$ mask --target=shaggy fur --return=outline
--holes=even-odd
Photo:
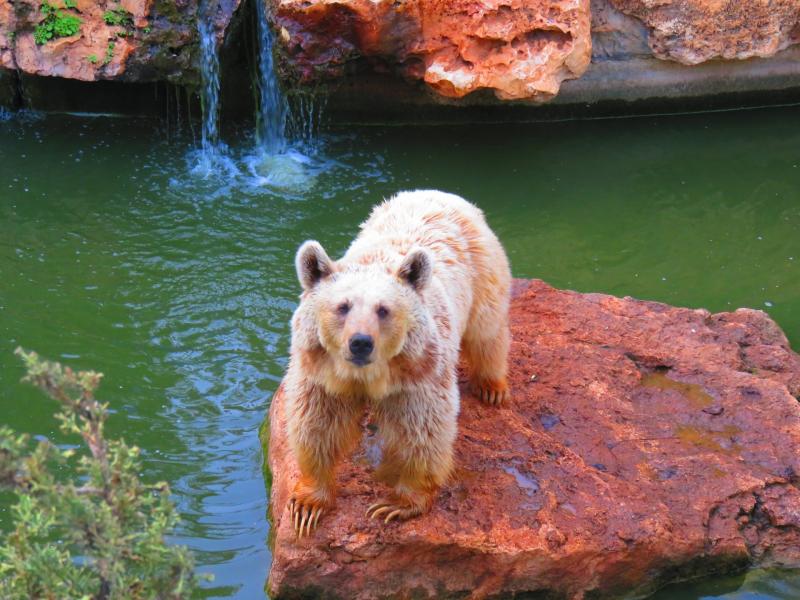
[[[316,241],[305,242],[297,252],[296,267],[303,292],[292,322],[291,358],[285,384],[288,437],[302,473],[289,504],[298,534],[309,533],[321,516],[333,506],[335,494],[334,466],[355,447],[361,435],[359,421],[368,407],[383,441],[383,459],[376,476],[394,488],[392,496],[370,507],[367,515],[391,520],[409,518],[429,510],[436,493],[451,471],[459,402],[456,372],[460,354],[465,359],[475,391],[488,404],[500,404],[507,397],[508,313],[511,277],[506,255],[478,208],[457,196],[436,191],[402,192],[376,207],[343,258],[334,263]],[[375,342],[369,365],[354,364],[348,341],[356,334],[369,335]]]

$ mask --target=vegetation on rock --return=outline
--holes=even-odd
[[[17,434],[5,426],[0,426],[0,487],[14,490],[19,500],[12,508],[14,527],[0,542],[0,598],[70,598],[101,599],[186,598],[196,585],[192,555],[185,547],[166,545],[165,538],[178,522],[167,483],[145,484],[138,477],[141,467],[138,448],[119,440],[106,440],[104,432],[108,406],[93,397],[103,375],[92,371],[76,372],[55,362],[42,361],[35,353],[16,349],[28,369],[24,380],[36,386],[61,405],[56,415],[62,433],[80,436],[86,449],[81,451],[76,447],[59,448],[45,439],[32,446],[29,436]]]
[[[103,62],[104,66],[112,61],[115,47],[115,42],[109,40],[106,50],[105,57]]]
[[[119,26],[128,29],[133,28],[133,15],[125,9],[119,8],[115,9],[106,10],[103,16],[104,21],[107,25],[114,26]]]
[[[40,6],[40,10],[45,18],[34,28],[34,40],[37,45],[43,45],[54,37],[68,37],[77,34],[80,29],[82,21],[77,15],[66,12],[55,7],[45,0]],[[64,5],[64,9],[75,9],[75,4],[74,0],[65,0]]]

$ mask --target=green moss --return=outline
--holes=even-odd
[[[259,430],[259,440],[261,441],[263,453],[263,473],[267,494],[268,496],[271,492],[273,478],[272,473],[269,467],[269,451],[270,429],[269,415],[267,415],[264,420]]]

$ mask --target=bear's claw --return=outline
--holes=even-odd
[[[475,386],[476,394],[481,401],[492,406],[499,406],[503,404],[509,396],[507,387],[499,385],[484,384]]]
[[[321,516],[325,511],[324,507],[317,504],[300,502],[295,498],[291,498],[289,502],[289,506],[295,531],[299,538],[310,536],[312,529],[315,530]]]
[[[366,516],[372,519],[387,515],[384,519],[384,523],[388,523],[394,519],[403,520],[419,515],[422,511],[419,507],[411,506],[403,507],[391,502],[384,501],[373,504],[366,510]]]

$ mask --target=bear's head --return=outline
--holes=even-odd
[[[297,312],[303,315],[295,321],[295,330],[306,324],[305,331],[298,331],[301,345],[321,347],[333,363],[336,378],[366,382],[387,376],[390,361],[404,351],[415,352],[420,344],[420,331],[429,325],[428,312],[422,300],[422,294],[430,282],[432,274],[432,256],[425,248],[414,248],[397,260],[378,260],[332,261],[318,241],[307,241],[299,249],[296,256],[296,271],[303,290],[301,305]]]

